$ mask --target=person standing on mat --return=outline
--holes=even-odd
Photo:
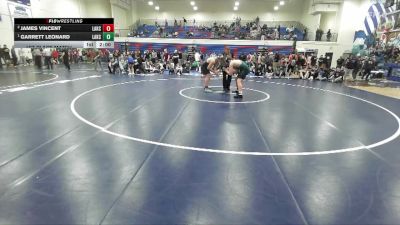
[[[222,68],[223,76],[223,86],[224,92],[229,93],[230,91],[230,86],[232,78],[232,76],[228,75],[225,70],[229,67],[230,62],[232,59],[233,58],[229,48],[225,48],[223,55],[223,57],[221,61],[223,64]]]
[[[241,60],[232,60],[230,63],[229,68],[225,70],[227,74],[231,76],[237,73],[236,82],[237,87],[236,96],[233,97],[239,99],[243,98],[243,81],[250,72],[250,69],[246,62],[245,62]]]
[[[218,73],[217,68],[217,58],[215,57],[210,57],[202,64],[201,69],[201,73],[204,77],[204,91],[207,92],[211,92],[213,91],[208,87],[211,76],[211,72],[213,72],[215,74],[217,74]]]
[[[69,54],[68,50],[64,50],[63,57],[62,55],[63,61],[63,62],[65,66],[68,70],[69,72],[70,70],[69,55]]]

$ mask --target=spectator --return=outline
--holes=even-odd
[[[179,61],[179,54],[177,50],[175,50],[172,56],[172,61],[174,65],[173,65],[174,67],[174,71],[178,65]]]
[[[16,51],[14,46],[12,46],[11,53],[13,64],[14,67],[16,67],[18,63],[18,59]]]
[[[308,31],[306,27],[303,32],[303,40],[305,41],[309,40],[307,38],[308,32],[307,34]]]
[[[27,65],[31,65],[31,64],[33,61],[33,55],[31,51],[31,49],[27,48],[25,48],[23,52],[24,52],[25,56],[26,62]]]
[[[278,40],[281,39],[281,27],[282,26],[278,25],[277,30],[278,36]]]
[[[35,67],[36,65],[38,69],[42,69],[42,57],[41,50],[37,48],[35,49],[34,49],[32,53],[34,57]]]
[[[366,61],[366,66],[365,64],[364,72],[361,79],[364,79],[365,76],[365,80],[368,81],[371,74],[371,72],[374,68],[374,64],[371,59],[370,59]]]
[[[18,62],[24,66],[26,66],[27,62],[26,58],[25,54],[26,56],[26,49],[24,48],[20,48],[18,51],[19,59],[21,60]]]
[[[51,58],[52,54],[51,49],[47,48],[46,47],[43,51],[44,58],[45,60],[45,64],[47,67],[47,69],[53,69],[53,65],[51,61]]]
[[[337,58],[337,66],[335,67],[340,68],[343,66],[344,60],[342,56],[340,56],[338,60]]]
[[[3,59],[6,65],[9,65],[10,57],[10,51],[5,43],[3,46],[2,53],[3,51]]]
[[[322,39],[323,31],[321,29],[317,29],[316,34],[316,41],[321,41]]]
[[[345,77],[344,79],[348,76],[352,75],[353,70],[356,63],[355,57],[353,56],[354,57],[350,57],[346,60],[345,69],[346,67]]]
[[[54,65],[55,64],[59,64],[59,56],[60,56],[58,51],[59,50],[55,49],[52,51],[52,57]]]
[[[327,33],[327,41],[330,42],[332,35],[330,28]]]
[[[101,51],[98,51],[95,57],[94,58],[95,67],[95,71],[97,71],[97,67],[100,67],[101,72],[103,72],[103,69],[101,63],[102,55],[103,55]]]
[[[324,61],[326,61],[324,56],[322,54],[318,60],[318,67],[324,69],[326,68],[326,62]]]
[[[183,19],[184,29],[185,29],[187,25],[187,21],[185,17],[183,17]]]
[[[62,58],[63,60],[63,62],[65,66],[68,70],[69,72],[70,70],[69,58],[69,54],[68,50],[64,50]]]
[[[357,76],[360,71],[362,66],[359,59],[356,57],[354,61],[351,63],[353,63],[353,67],[352,76],[353,80],[356,80]],[[367,62],[367,61],[368,60],[364,61]]]
[[[0,48],[0,68],[3,68],[3,60],[5,64],[4,56],[3,58],[4,54],[3,48]]]

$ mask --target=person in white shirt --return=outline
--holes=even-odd
[[[201,62],[201,54],[200,53],[196,51],[194,56],[196,64],[197,65],[198,65],[196,69],[197,72],[199,69],[199,67],[201,64],[200,60]]]
[[[26,58],[25,56],[26,52],[25,54],[26,50],[24,48],[20,48],[18,51],[18,53],[20,60],[20,64],[24,66],[26,66]]]
[[[52,53],[51,49],[47,48],[46,47],[43,51],[44,58],[45,60],[45,64],[47,67],[47,69],[51,69],[49,68],[53,69],[53,65],[51,59],[51,53]]]
[[[199,52],[196,52],[195,55],[195,60],[196,62],[200,62],[201,58],[201,56]]]
[[[24,54],[26,62],[27,62],[27,65],[30,65],[32,62],[33,61],[31,49],[29,48],[25,48],[24,51],[25,54]]]

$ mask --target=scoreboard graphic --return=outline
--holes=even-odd
[[[15,47],[20,48],[114,48],[114,18],[14,18],[14,37]]]

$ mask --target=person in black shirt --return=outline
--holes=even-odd
[[[278,32],[278,40],[280,40],[281,32],[280,33],[281,27],[279,24],[277,30]]]
[[[162,57],[161,58],[162,53],[161,55],[161,50],[159,51],[157,51],[157,60],[160,61],[161,61]]]
[[[364,72],[361,79],[364,79],[365,76],[365,80],[368,81],[371,74],[371,72],[374,68],[374,64],[372,60],[370,58],[368,61],[367,60],[364,68]]]
[[[3,59],[5,63],[5,60],[3,58],[3,53],[4,55],[3,48],[0,48],[0,68],[4,67],[3,66]]]
[[[10,57],[10,51],[7,46],[7,45],[4,44],[3,47],[2,51],[3,53],[3,59],[6,65],[9,65]]]
[[[10,60],[10,49],[6,46],[8,45],[4,45],[3,48],[3,56],[5,60]]]
[[[13,63],[13,66],[16,67],[17,65],[18,59],[15,49],[14,45],[11,50],[11,54]]]
[[[68,70],[69,71],[70,71],[69,56],[68,50],[64,50],[63,57],[62,55],[63,62],[66,67]]]
[[[325,59],[323,55],[322,54],[318,60],[318,67],[321,68],[325,69],[326,65],[325,63]]]
[[[138,64],[134,65],[134,73],[136,74],[140,74],[145,73],[143,62],[144,64],[144,60],[145,61],[141,55],[137,55],[136,61],[137,59],[137,63]]]
[[[307,38],[308,32],[306,27],[303,32],[303,40],[306,41],[307,41]]]
[[[332,35],[330,28],[327,33],[327,41],[330,42]]]
[[[184,17],[183,16],[184,30],[186,28],[187,22],[186,18]]]
[[[229,66],[230,62],[233,58],[233,56],[231,53],[229,48],[226,48],[224,51],[221,61],[221,67],[223,75],[223,86],[224,92],[228,93],[230,92],[230,88],[232,77],[225,71]]]
[[[183,55],[181,51],[179,51],[178,54],[179,57],[177,58],[179,58],[178,63],[181,65],[185,64],[183,62]]]
[[[353,66],[352,77],[354,81],[356,79],[357,75],[359,72],[361,68],[360,60],[358,58],[354,58],[353,62],[352,60]]]
[[[311,65],[312,67],[316,66],[317,60],[316,56],[313,54],[312,53],[311,60]]]
[[[342,56],[340,56],[338,60],[337,58],[337,66],[335,67],[340,68],[343,66],[344,60]]]

